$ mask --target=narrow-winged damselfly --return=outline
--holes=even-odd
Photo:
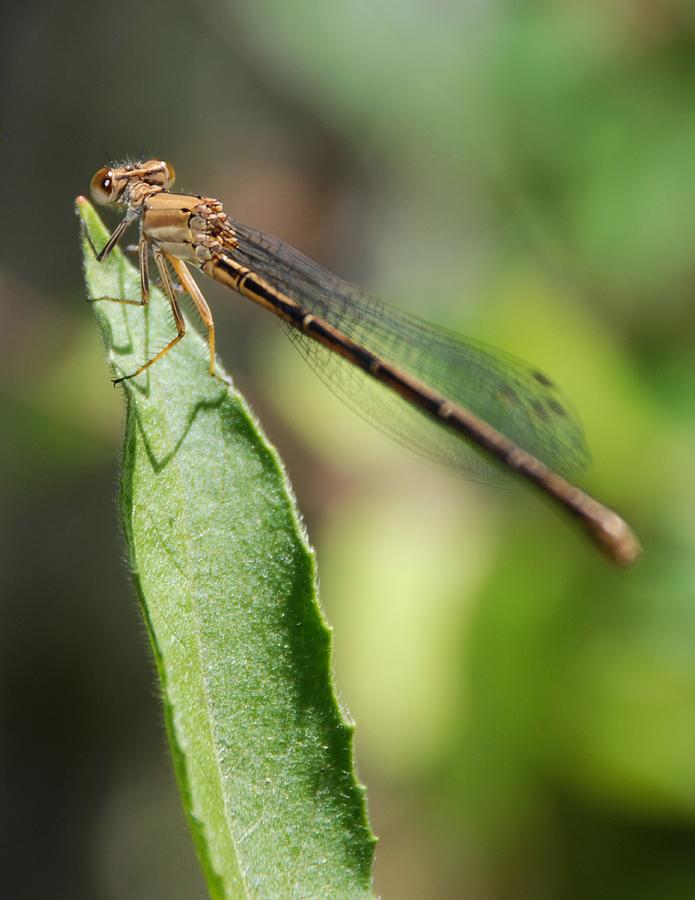
[[[402,443],[454,469],[492,481],[505,470],[527,480],[578,521],[592,539],[619,565],[630,565],[642,551],[629,525],[615,512],[567,480],[587,465],[588,453],[580,423],[560,389],[539,370],[503,352],[455,334],[390,307],[338,278],[283,242],[229,218],[218,200],[196,195],[172,193],[173,166],[159,159],[101,168],[91,180],[91,194],[97,204],[124,207],[125,215],[96,257],[100,262],[107,258],[132,222],[139,221],[140,298],[92,298],[145,306],[150,298],[148,259],[152,255],[175,319],[176,335],[156,355],[116,382],[136,377],[158,361],[184,337],[186,327],[175,287],[187,292],[207,327],[211,374],[215,375],[215,331],[212,314],[188,268],[189,264],[279,317],[309,364],[351,404]]]

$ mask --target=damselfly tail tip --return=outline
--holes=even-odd
[[[634,564],[642,554],[642,547],[634,532],[621,516],[611,510],[592,528],[594,538],[615,563],[622,567],[628,567]]]

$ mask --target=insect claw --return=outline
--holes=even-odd
[[[210,374],[217,379],[233,390],[234,388],[234,383],[232,377],[228,375],[223,375],[215,371]]]

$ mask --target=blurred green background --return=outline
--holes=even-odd
[[[391,302],[533,361],[569,391],[584,421],[595,462],[582,484],[625,514],[644,540],[645,558],[632,572],[616,571],[533,494],[467,483],[433,469],[364,425],[314,378],[272,317],[207,282],[203,286],[217,319],[221,356],[284,458],[318,555],[323,602],[335,630],[336,684],[355,721],[359,769],[378,836],[375,890],[386,898],[695,898],[695,478],[695,11],[687,0],[548,2],[384,0],[321,3],[240,0],[36,2],[3,7],[0,35],[0,164],[3,177],[0,253],[0,447],[2,864],[3,894],[9,898],[188,898],[205,896],[174,785],[145,635],[125,565],[115,505],[124,404],[111,385],[93,318],[84,302],[73,200],[108,157],[162,155],[176,166],[179,188],[221,198],[232,216],[277,235],[350,280]]]

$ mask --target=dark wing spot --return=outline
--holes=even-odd
[[[567,417],[567,412],[563,406],[558,402],[554,399],[550,398],[547,402],[549,408],[557,415],[563,417]]]
[[[541,385],[549,387],[553,386],[553,382],[546,376],[542,373],[536,370],[531,372],[534,379],[538,381]]]
[[[547,421],[549,417],[548,412],[544,404],[537,400],[532,401],[532,406],[535,414],[543,421]]]
[[[518,403],[518,396],[512,387],[504,383],[499,390],[499,394],[505,399],[513,403]]]

